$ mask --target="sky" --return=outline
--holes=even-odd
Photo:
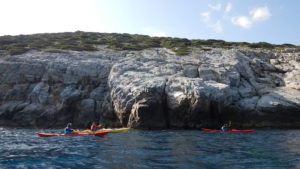
[[[267,42],[277,44],[288,43],[300,45],[300,0],[0,0],[0,35],[12,35],[42,33],[83,31],[96,32],[143,34],[153,36],[165,36],[195,39],[222,39],[227,41],[248,42]]]

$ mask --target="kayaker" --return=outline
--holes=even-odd
[[[74,129],[70,128],[72,127],[72,123],[68,123],[66,128],[64,130],[65,135],[66,134],[70,134],[74,132]]]
[[[224,124],[221,128],[222,131],[225,132],[230,130],[231,124],[231,120],[228,124]]]
[[[96,131],[101,128],[102,128],[102,126],[100,123],[98,126],[96,122],[93,122],[90,128],[91,131]]]

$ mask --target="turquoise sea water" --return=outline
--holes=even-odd
[[[222,133],[204,133],[200,131],[190,130],[183,130],[175,131],[171,130],[155,131],[146,131],[132,130],[128,133],[112,134],[102,138],[92,136],[84,137],[70,137],[38,138],[35,133],[42,130],[26,129],[12,129],[0,128],[0,169],[11,168],[101,168],[126,169],[139,168],[145,169],[160,168],[174,168],[191,169],[196,168],[219,169],[223,168],[228,169],[242,169],[246,168],[253,169],[260,169],[264,168],[277,169],[285,169],[300,168],[300,130],[259,130],[255,133],[242,134]],[[62,132],[58,130],[43,130],[45,132]]]

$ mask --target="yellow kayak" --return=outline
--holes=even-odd
[[[129,128],[108,128],[106,129],[102,129],[95,131],[94,132],[88,129],[86,130],[80,131],[80,133],[85,133],[94,134],[98,132],[109,131],[107,132],[114,133],[125,133],[129,131]]]
[[[99,131],[110,131],[110,133],[125,133],[129,131],[129,128],[115,128],[111,129],[102,129]]]

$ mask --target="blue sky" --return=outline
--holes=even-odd
[[[153,36],[164,36],[179,37],[193,39],[222,39],[228,41],[237,41],[258,42],[262,41],[279,44],[284,43],[290,43],[300,45],[300,1],[296,0],[192,0],[25,0],[0,0],[0,18],[1,24],[0,31],[0,35],[9,35],[26,34],[50,32],[82,31],[105,32],[131,33],[136,34],[145,34]]]

